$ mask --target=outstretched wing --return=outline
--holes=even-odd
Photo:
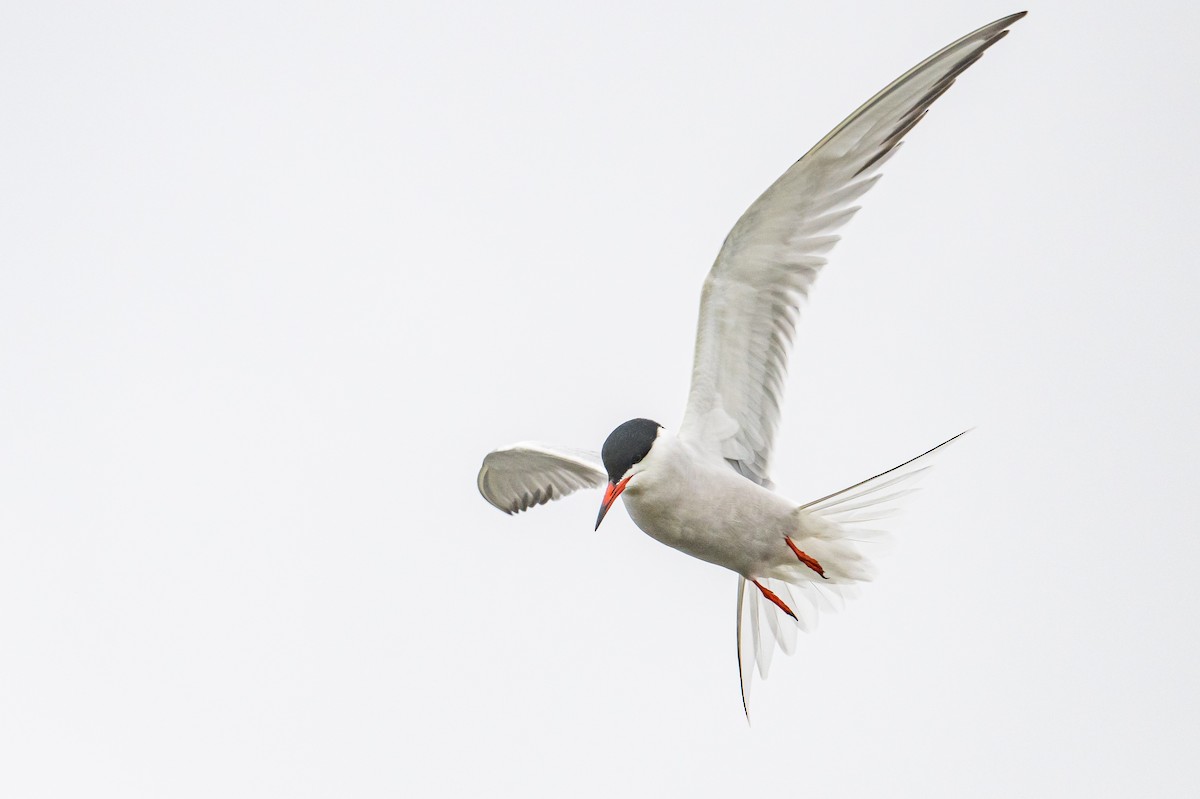
[[[859,210],[854,203],[878,181],[881,166],[938,97],[1025,13],[1018,13],[991,23],[947,46],[900,77],[847,118],[777,180],[747,210],[729,233],[703,286],[690,395],[680,434],[698,443],[752,481],[770,486],[769,467],[782,399],[788,358],[801,302],[839,237],[833,234]]]
[[[516,513],[567,495],[579,489],[603,486],[607,479],[599,453],[552,446],[535,442],[522,442],[491,451],[484,459],[477,480],[479,491],[489,503],[508,514]]]

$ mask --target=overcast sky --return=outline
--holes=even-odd
[[[897,545],[864,595],[807,637],[752,694],[753,727],[741,717],[734,643],[735,575],[654,543],[618,509],[593,533],[599,491],[507,518],[477,496],[474,474],[489,448],[527,438],[597,449],[615,424],[641,415],[675,428],[683,412],[700,284],[728,229],[759,192],[862,101],[936,49],[1019,6],[982,2],[269,3],[8,3],[0,13],[0,794],[6,797],[661,796],[1187,796],[1196,786],[1200,710],[1197,453],[1200,448],[1196,233],[1199,115],[1196,4],[1041,2],[932,108],[846,229],[801,318],[773,472],[779,491],[804,502],[891,466],[972,425],[892,526]]]

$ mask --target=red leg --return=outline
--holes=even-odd
[[[823,569],[819,562],[801,550],[797,546],[790,537],[784,536],[788,546],[802,563],[818,574],[824,579],[828,579],[825,574]]]
[[[779,597],[756,580],[751,580],[760,591],[764,597],[773,603],[793,619],[797,618],[793,612]]]

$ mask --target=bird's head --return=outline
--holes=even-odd
[[[602,448],[601,455],[609,480],[596,523],[596,530],[616,499],[625,489],[635,472],[635,467],[648,455],[657,439],[662,426],[651,420],[639,418],[622,423],[610,433]]]

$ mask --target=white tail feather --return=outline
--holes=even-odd
[[[816,573],[802,564],[789,562],[770,576],[757,578],[764,588],[773,593],[796,614],[795,620],[763,597],[754,582],[738,576],[737,631],[739,674],[744,709],[748,718],[748,702],[754,670],[766,679],[776,644],[788,655],[794,652],[798,628],[807,632],[815,629],[820,611],[835,612],[860,593],[858,583],[869,581],[873,570],[857,545],[886,542],[886,532],[857,526],[861,523],[885,518],[895,512],[895,502],[916,490],[911,484],[930,467],[930,458],[968,431],[964,431],[914,458],[859,483],[801,506],[797,512],[815,517],[821,522],[813,528],[811,537],[803,539],[802,547],[825,567],[829,579],[818,579]]]

